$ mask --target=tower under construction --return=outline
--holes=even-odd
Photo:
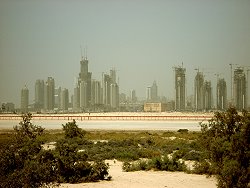
[[[185,79],[185,75],[186,69],[182,67],[175,67],[175,100],[175,108],[177,111],[181,111],[185,110]]]
[[[224,78],[222,79],[222,78],[217,80],[217,90],[216,94],[217,98],[216,96],[217,100],[216,100],[217,102],[217,109],[220,110],[225,110],[227,107],[227,89],[226,80],[225,82]]]
[[[204,110],[208,111],[212,109],[212,92],[211,81],[205,81],[204,84],[204,99],[203,97],[204,101],[203,103],[204,105]]]
[[[234,104],[237,110],[241,110],[247,108],[246,99],[247,98],[246,93],[246,77],[244,71],[245,70],[241,67],[239,67],[234,70],[234,87],[233,91],[234,97],[233,95],[234,100]]]
[[[194,86],[194,106],[196,111],[200,111],[203,110],[204,104],[204,77],[203,73],[198,71],[195,77]]]

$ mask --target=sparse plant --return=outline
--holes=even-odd
[[[50,185],[56,185],[57,174],[55,166],[56,162],[55,157],[48,151],[43,151],[41,147],[41,142],[38,138],[42,135],[44,130],[42,127],[33,125],[31,122],[32,115],[30,113],[22,115],[23,120],[19,124],[19,126],[14,126],[15,133],[13,142],[9,145],[5,147],[0,149],[0,187],[13,187],[17,188],[26,187],[40,187]]]
[[[50,187],[59,185],[62,182],[67,182],[76,183],[90,181],[95,181],[112,178],[108,176],[108,165],[103,162],[103,161],[91,163],[87,162],[88,156],[85,152],[78,152],[80,146],[86,143],[89,143],[84,140],[85,131],[82,130],[77,126],[75,121],[67,123],[63,128],[65,132],[64,138],[57,140],[56,146],[55,150],[45,150],[41,148],[43,138],[40,137],[44,134],[44,130],[42,127],[33,125],[31,121],[32,115],[30,114],[25,114],[19,125],[14,127],[14,139],[10,144],[0,148],[0,187],[6,187],[25,188],[32,187],[36,188],[41,187]]]
[[[123,170],[126,171],[132,171],[145,170],[149,170],[154,169],[154,170],[173,171],[185,171],[186,167],[184,163],[180,162],[178,159],[174,158],[170,159],[169,157],[165,156],[163,157],[156,157],[152,159],[141,159],[137,161],[133,162],[124,162],[123,165]]]
[[[79,152],[79,143],[81,146],[85,143],[84,138],[86,132],[81,129],[77,126],[75,121],[73,119],[73,122],[69,122],[62,126],[64,131],[65,137],[57,141],[55,152],[57,156],[58,164],[58,171],[60,178],[60,182],[75,183],[90,181],[95,181],[102,180],[108,177],[108,165],[102,161],[91,164],[87,162],[88,156],[86,152]]]
[[[230,108],[225,112],[216,112],[213,118],[209,122],[208,124],[202,124],[201,126],[202,136],[200,140],[206,150],[208,155],[209,163],[211,163],[212,171],[216,174],[218,182],[218,187],[222,188],[226,188],[231,187],[238,188],[247,187],[250,177],[250,135],[250,116],[248,112],[244,110],[241,115],[237,112],[235,108]]]

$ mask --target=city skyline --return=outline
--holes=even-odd
[[[194,93],[194,77],[197,67],[204,75],[206,80],[210,80],[215,98],[217,74],[227,82],[227,99],[231,98],[231,91],[230,64],[248,65],[250,60],[250,24],[248,19],[250,15],[250,1],[227,1],[209,2],[189,1],[185,2],[177,1],[117,1],[109,0],[104,2],[96,1],[53,1],[34,2],[29,0],[19,1],[0,0],[0,26],[1,30],[0,41],[0,88],[1,92],[0,103],[14,102],[18,108],[20,104],[20,91],[26,84],[30,91],[29,95],[31,100],[35,99],[34,84],[36,79],[54,78],[56,86],[60,86],[69,90],[69,94],[73,94],[74,88],[74,80],[79,71],[79,62],[81,58],[80,45],[86,48],[89,61],[89,67],[95,80],[101,80],[102,72],[115,67],[119,76],[119,92],[129,94],[131,90],[136,89],[136,94],[139,99],[145,98],[145,90],[155,79],[158,87],[158,95],[174,99],[174,73],[173,68],[183,63],[186,70],[186,78],[187,96]]]
[[[80,65],[80,73],[74,89],[74,93],[70,96],[67,88],[55,87],[55,83],[54,78],[49,77],[45,83],[43,80],[37,79],[35,83],[35,96],[34,103],[29,103],[29,91],[26,85],[21,91],[21,111],[28,111],[28,105],[30,110],[34,110],[38,112],[43,111],[51,112],[56,111],[62,111],[66,112],[69,110],[73,112],[80,112],[96,110],[113,111],[119,111],[121,106],[128,105],[128,106],[133,103],[138,104],[144,101],[137,101],[136,92],[135,90],[131,90],[130,96],[119,93],[119,86],[116,79],[116,69],[111,69],[109,74],[102,74],[102,81],[91,79],[92,73],[88,71],[88,61],[87,57],[82,58]],[[197,69],[197,73],[194,79],[194,85],[193,102],[185,94],[186,76],[185,71],[187,70],[183,66],[174,67],[175,73],[175,100],[166,100],[165,97],[158,96],[158,87],[156,81],[153,82],[152,86],[146,88],[146,98],[145,103],[165,103],[168,111],[172,110],[181,111],[210,111],[216,109],[221,110],[225,110],[228,105],[234,105],[239,111],[248,107],[246,88],[247,90],[246,73],[243,67],[238,67],[233,70],[233,78],[234,82],[232,88],[233,98],[227,99],[227,85],[225,80],[217,75],[216,96],[213,97],[211,81],[209,80],[205,80],[204,74]],[[174,106],[170,105],[172,101],[176,104]],[[118,103],[120,99],[122,103]]]

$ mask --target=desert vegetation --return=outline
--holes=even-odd
[[[215,113],[214,117],[210,120],[208,124],[201,124],[201,130],[202,134],[199,140],[204,149],[204,153],[206,154],[206,161],[200,166],[208,171],[208,172],[216,175],[218,182],[218,187],[223,188],[230,188],[228,187],[241,188],[249,186],[250,174],[250,115],[247,111],[243,111],[240,115],[234,108],[230,108],[225,112],[219,112]]]
[[[22,122],[11,131],[1,133],[0,142],[1,152],[0,150],[1,164],[1,186],[10,185],[21,185],[16,187],[40,187],[46,185],[56,185],[60,183],[67,182],[73,183],[111,179],[111,175],[108,174],[108,164],[103,163],[106,159],[123,161],[123,171],[152,170],[177,171],[183,171],[189,173],[213,175],[217,177],[218,183],[218,187],[222,188],[231,187],[246,187],[250,178],[249,168],[250,148],[250,117],[248,112],[239,113],[235,109],[231,108],[224,112],[216,112],[213,118],[207,123],[201,123],[201,132],[191,132],[186,129],[182,129],[175,132],[165,131],[85,131],[77,127],[77,122],[73,121],[61,126],[62,130],[47,131],[40,127],[34,126],[31,122],[31,116],[25,116]],[[194,164],[191,167],[185,164],[190,161]]]
[[[4,143],[1,144],[0,155],[0,187],[43,187],[56,186],[63,182],[77,183],[82,182],[103,180],[108,177],[108,165],[101,161],[90,161],[86,153],[78,151],[78,145],[85,144],[85,131],[79,129],[75,122],[76,121],[70,122],[63,126],[63,135],[58,138],[54,150],[43,148],[44,141],[46,140],[44,136],[44,128],[31,124],[31,114],[25,114],[19,125],[14,127],[14,132],[2,135],[5,139],[1,139]]]

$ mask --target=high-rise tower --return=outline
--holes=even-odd
[[[87,82],[81,81],[80,84],[80,109],[83,111],[87,106]]]
[[[60,100],[61,98],[60,103],[60,109],[64,111],[67,111],[69,106],[69,94],[68,89],[65,88],[61,90],[61,95]]]
[[[44,106],[46,110],[54,110],[55,104],[55,96],[54,98],[55,92],[55,82],[53,78],[52,77],[48,77],[48,78],[45,85],[44,92],[45,90],[44,97],[44,104],[45,104]]]
[[[111,77],[107,74],[103,74],[102,82],[103,94],[103,104],[107,106],[110,106],[110,101],[111,97],[110,88],[112,82],[111,81]]]
[[[152,102],[158,102],[158,88],[156,82],[157,81],[154,81],[152,86],[151,87],[151,98]]]
[[[87,57],[82,58],[80,62],[80,66],[81,66],[78,80],[78,84],[79,88],[82,84],[82,88],[84,83],[85,86],[83,87],[86,87],[86,91],[85,92],[80,92],[80,99],[82,99],[82,103],[81,104],[85,106],[81,106],[81,108],[85,107],[89,107],[90,106],[91,98],[91,81],[92,73],[90,72],[88,72],[88,61]],[[81,89],[79,90],[81,91]],[[86,102],[83,102],[84,101]]]
[[[239,67],[234,70],[234,100],[234,104],[237,110],[241,110],[247,108],[246,99],[246,77],[244,71],[245,70],[241,67]]]
[[[194,86],[195,91],[194,92],[194,106],[196,111],[200,111],[203,110],[204,104],[204,91],[203,93],[204,85],[204,77],[202,73],[198,71],[195,77]]]
[[[73,111],[76,112],[80,111],[80,87],[77,81],[75,81],[75,84],[73,98]]]
[[[111,83],[113,84],[116,83],[116,70],[115,69],[111,69],[110,72]]]
[[[225,110],[227,107],[227,88],[226,81],[223,79],[218,79],[217,84],[217,90],[216,94],[217,96],[217,109],[220,110]]]
[[[136,103],[137,102],[136,91],[135,90],[131,90],[130,95],[131,101],[132,103]]]
[[[175,67],[175,100],[175,108],[178,112],[179,111],[185,110],[185,103],[186,105],[185,98],[185,75],[186,69],[182,67]]]
[[[37,81],[36,79],[35,86],[35,108],[37,111],[43,109],[44,107],[44,81],[39,79]]]
[[[26,85],[21,91],[21,112],[24,113],[28,112],[29,98],[29,91]]]
[[[103,74],[102,77],[102,97],[103,103],[107,108],[111,108],[113,110],[117,110],[117,109],[119,106],[119,87],[117,82],[116,81],[116,71],[115,69],[111,69],[110,71],[110,75],[106,74]]]
[[[147,102],[151,102],[151,87],[150,86],[146,88],[146,98]]]
[[[92,80],[91,89],[92,90],[91,93],[91,103],[94,105],[101,104],[101,85],[100,81],[94,80]]]
[[[110,100],[110,104],[111,108],[116,109],[119,107],[119,88],[117,83],[112,83],[110,86],[110,95],[111,99]]]
[[[203,96],[204,103],[203,101],[204,107],[202,108],[207,111],[212,109],[212,92],[211,81],[205,81],[204,84],[204,98]]]

